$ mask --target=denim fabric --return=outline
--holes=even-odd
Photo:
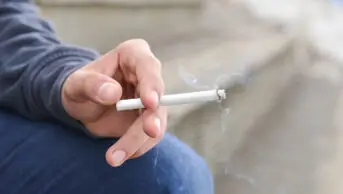
[[[116,140],[97,140],[50,122],[35,122],[4,111],[0,111],[0,194],[106,194],[213,194],[213,184],[210,172],[205,162],[195,152],[172,135],[167,134],[160,144],[143,156],[137,159],[130,160],[121,167],[113,168],[108,165],[105,160],[106,149]]]

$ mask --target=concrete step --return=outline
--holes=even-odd
[[[208,82],[215,79],[219,72],[228,75],[239,73],[243,66],[246,70],[258,68],[262,70],[256,72],[246,86],[244,90],[233,91],[228,100],[227,105],[230,109],[230,115],[223,114],[223,110],[220,109],[216,103],[208,104],[195,104],[169,108],[170,115],[169,124],[171,132],[175,134],[194,148],[202,155],[206,158],[215,173],[217,164],[223,161],[227,161],[248,132],[253,129],[256,124],[277,102],[278,96],[284,89],[292,79],[301,69],[301,65],[297,64],[294,52],[293,42],[287,37],[276,35],[273,37],[263,38],[256,40],[237,41],[231,40],[227,40],[203,50],[186,56],[165,62],[164,75],[168,92],[177,92],[194,91],[194,88],[190,88],[179,78],[178,71],[178,65],[183,64],[189,69],[193,69],[199,78]],[[214,74],[205,74],[210,71]],[[222,64],[216,66],[212,64]]]

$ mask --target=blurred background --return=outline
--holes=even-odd
[[[337,0],[99,0],[37,0],[43,15],[53,21],[59,34],[66,42],[94,48],[103,53],[115,47],[118,43],[131,38],[144,38],[150,42],[153,50],[163,63],[163,73],[168,93],[192,91],[216,87],[222,81],[249,73],[245,80],[230,88],[228,99],[221,105],[215,104],[200,104],[175,107],[170,107],[169,130],[190,145],[207,160],[215,179],[215,194],[343,194],[342,182],[343,178],[343,92],[342,87],[343,33],[343,1]]]

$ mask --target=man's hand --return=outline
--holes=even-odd
[[[113,166],[118,166],[128,159],[140,156],[149,150],[159,142],[163,136],[166,128],[167,112],[164,108],[158,106],[158,102],[164,91],[164,85],[161,75],[161,65],[158,59],[152,53],[148,44],[142,39],[126,41],[99,59],[74,72],[68,77],[63,86],[62,93],[62,99],[63,105],[68,114],[74,118],[82,122],[91,133],[97,136],[104,137],[121,137],[106,153],[106,158],[109,164]],[[141,112],[137,111],[129,111],[117,112],[115,108],[115,104],[118,100],[137,97],[139,96],[146,108]]]

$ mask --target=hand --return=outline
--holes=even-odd
[[[157,144],[163,136],[166,128],[167,112],[164,108],[158,106],[159,100],[164,91],[164,84],[161,75],[161,64],[151,51],[149,45],[143,40],[130,40],[121,44],[115,49],[106,54],[99,59],[72,73],[66,80],[62,89],[62,103],[67,113],[74,118],[82,122],[89,131],[96,136],[105,137],[121,137],[118,141],[108,149],[106,156],[107,162],[113,166],[119,166],[128,159],[138,157],[145,153]],[[141,112],[137,110],[129,111],[117,112],[115,108],[115,104],[118,100],[137,97],[138,95],[146,108]]]

